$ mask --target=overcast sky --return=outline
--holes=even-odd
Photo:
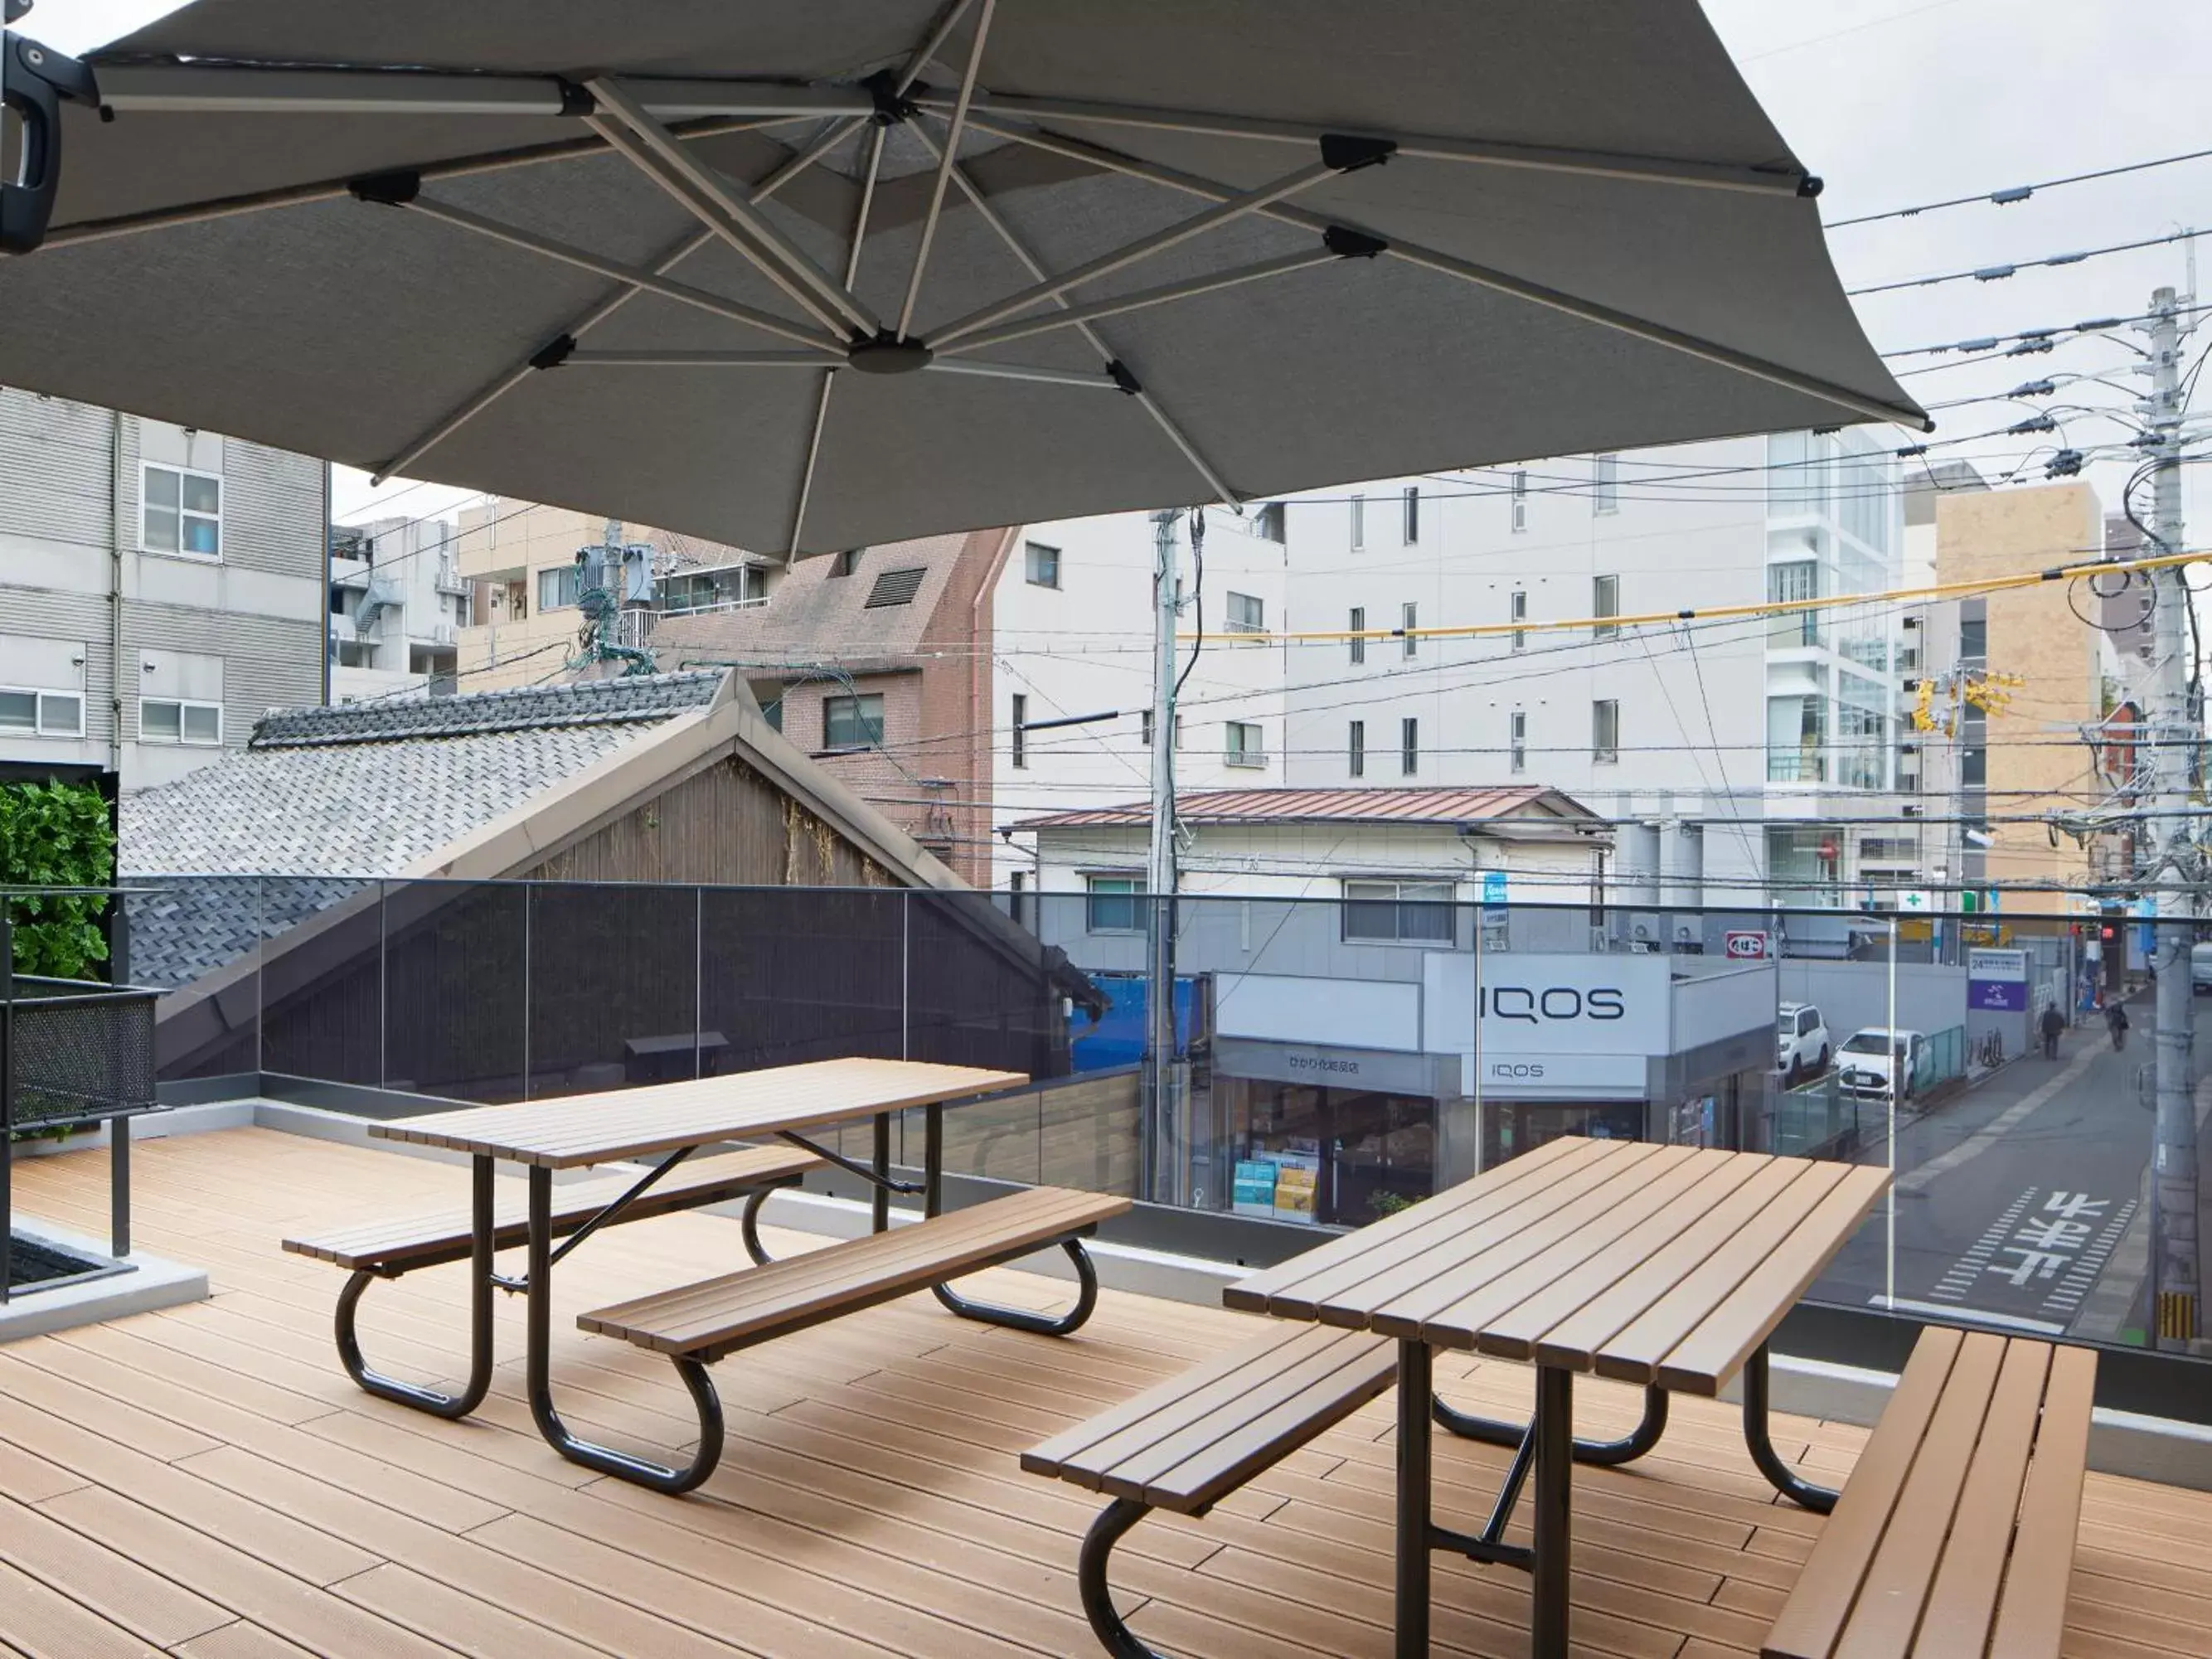
[[[2212,147],[2212,121],[2201,95],[2202,66],[2212,62],[2212,5],[2148,6],[2101,0],[1707,0],[1705,7],[1775,123],[1802,160],[1826,180],[1823,212],[1834,220]],[[1983,204],[1831,233],[1832,252],[1847,287],[2043,257],[2212,224],[2212,158],[2057,190],[2004,209]],[[2185,243],[1980,283],[1970,282],[1860,299],[1861,317],[1877,348],[1889,350],[2141,312],[2155,286],[2189,287]],[[2072,374],[2109,375],[2117,385],[2085,384],[2044,402],[2124,409],[2142,383],[2124,371],[2137,361],[2122,343],[2092,337],[2037,356],[1912,376],[1904,383],[1923,404],[2002,392],[2029,380]],[[25,30],[65,51],[82,52],[173,8],[166,0],[40,0]],[[361,516],[381,500],[413,516],[471,498],[440,487],[368,489],[365,476],[340,471],[340,516]],[[2028,415],[2021,404],[1992,403],[1939,412],[1937,439],[1985,433]],[[1994,475],[2044,440],[1998,438],[1955,447]],[[2081,449],[2129,435],[2113,421],[2066,416],[2062,441]],[[2192,469],[2188,499],[2199,543],[2212,536],[2211,501]],[[2108,507],[2114,506],[2125,467],[2111,464],[2093,474]],[[1945,361],[1918,357],[1897,363],[1905,371]],[[2202,251],[2212,287],[2212,240]]]

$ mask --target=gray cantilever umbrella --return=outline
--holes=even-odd
[[[942,530],[1281,491],[1381,475],[1759,430],[1923,418],[1865,342],[1826,257],[1808,177],[1744,87],[1693,0],[201,0],[93,58],[101,108],[63,106],[58,191],[43,248],[0,264],[0,380],[441,482],[604,511],[766,550],[817,551]]]

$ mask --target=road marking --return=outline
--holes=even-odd
[[[1868,1299],[1869,1306],[1937,1317],[1948,1322],[1966,1322],[2044,1335],[2063,1335],[2067,1328],[2062,1323],[1985,1312],[1963,1307],[1921,1302],[1900,1297],[1893,1300],[1878,1294]]]
[[[1977,1243],[1946,1273],[1930,1293],[1948,1301],[1962,1301],[1981,1276],[1984,1263],[2009,1234],[2025,1207],[2034,1198],[2036,1188],[2026,1190],[1988,1227]]]
[[[1897,1177],[1896,1187],[1904,1191],[1919,1191],[1941,1176],[1985,1152],[2013,1127],[2045,1104],[2061,1090],[2079,1079],[2102,1053],[2093,1044],[2087,1046],[2062,1070],[2006,1110],[1965,1141]]]

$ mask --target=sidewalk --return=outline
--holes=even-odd
[[[2147,1160],[2142,1182],[2136,1215],[2083,1304],[2069,1334],[2087,1340],[2142,1346],[2144,1340],[2142,1297],[2148,1270],[2151,1172]],[[2199,1078],[2195,1097],[2201,1158],[2208,1118],[2212,1116],[2212,1072]],[[2205,1201],[2206,1191],[2200,1186],[2200,1206]],[[2200,1221],[2200,1239],[2205,1236]]]

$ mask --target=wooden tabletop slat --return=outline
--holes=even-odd
[[[1443,1346],[1484,1349],[1645,1383],[1658,1382],[1699,1393],[1717,1393],[1842,1247],[1891,1178],[1884,1170],[1675,1146],[1563,1137],[1430,1200],[1224,1291],[1229,1305]]]
[[[1978,1652],[1991,1626],[2053,1352],[2042,1342],[2016,1341],[2008,1344],[1980,1442],[1975,1449],[1920,1626],[1918,1641],[1930,1653]]]
[[[1664,1148],[1620,1143],[1616,1151],[1553,1166],[1565,1172],[1560,1179],[1528,1194],[1523,1200],[1485,1212],[1471,1208],[1462,1212],[1456,1225],[1424,1250],[1371,1274],[1352,1274],[1345,1288],[1315,1304],[1322,1322],[1385,1329],[1376,1319],[1386,1310],[1395,1316],[1451,1299],[1453,1291],[1436,1292],[1436,1281],[1455,1273],[1480,1276],[1487,1253],[1510,1249],[1549,1218],[1587,1206],[1594,1194],[1625,1192],[1636,1170]],[[1419,1312],[1399,1318],[1385,1334],[1410,1337],[1419,1333]],[[1517,1264],[1518,1255],[1495,1269]],[[1279,1304],[1271,1299],[1269,1311],[1277,1311]]]
[[[1683,1210],[1668,1209],[1644,1216],[1579,1266],[1560,1275],[1517,1305],[1485,1322],[1476,1345],[1480,1352],[1522,1360],[1533,1357],[1538,1340],[1562,1324],[1604,1291],[1651,1259],[1655,1251],[1685,1233],[1682,1217],[1697,1206],[1698,1224],[1769,1164],[1750,1156],[1723,1156],[1716,1165],[1701,1165],[1698,1182],[1685,1195]]]
[[[1753,1170],[1746,1182],[1670,1242],[1656,1247],[1646,1260],[1628,1267],[1621,1278],[1540,1338],[1533,1357],[1540,1363],[1589,1368],[1592,1356],[1641,1316],[1686,1275],[1736,1237],[1746,1224],[1796,1183],[1814,1177],[1816,1165],[1777,1158]]]
[[[1224,1290],[1224,1304],[1240,1311],[1277,1312],[1285,1317],[1313,1318],[1316,1301],[1426,1248],[1471,1212],[1488,1214],[1534,1189],[1531,1182],[1547,1183],[1563,1177],[1565,1170],[1551,1168],[1585,1146],[1614,1146],[1560,1139],[1529,1152],[1490,1175],[1462,1184],[1352,1232],[1340,1235],[1273,1268],[1256,1273]]]
[[[1653,1304],[1644,1314],[1608,1341],[1593,1358],[1598,1374],[1647,1384],[1657,1381],[1659,1364],[1700,1323],[1710,1316],[1844,1178],[1845,1166],[1816,1163]]]
[[[1866,1571],[1886,1530],[1945,1388],[1961,1344],[1961,1332],[1930,1326],[1917,1341],[1895,1391],[1882,1413],[1883,1430],[1862,1452],[1822,1532],[1821,1547],[1805,1566],[1762,1649],[1763,1659],[1828,1659],[1855,1606]]]
[[[1888,1184],[1888,1172],[1878,1167],[1852,1167],[1782,1243],[1771,1249],[1735,1289],[1668,1354],[1659,1368],[1659,1380],[1668,1388],[1712,1395],[1769,1335],[1838,1253]]]
[[[1533,1299],[1548,1296],[1594,1260],[1601,1259],[1642,1223],[1656,1217],[1678,1228],[1704,1212],[1723,1194],[1727,1184],[1722,1178],[1739,1163],[1735,1154],[1683,1150],[1670,1167],[1655,1171],[1648,1163],[1638,1172],[1650,1171],[1635,1189],[1509,1271],[1491,1277],[1479,1287],[1423,1321],[1423,1335],[1448,1346],[1474,1332],[1478,1342],[1491,1332],[1495,1322]]]
[[[370,1126],[370,1135],[560,1169],[650,1155],[715,1140],[755,1139],[782,1131],[798,1131],[1018,1087],[1030,1080],[1022,1073],[921,1062],[850,1058],[538,1102],[433,1114]]]
[[[2057,1659],[2065,1621],[2069,1579],[2078,1532],[2096,1368],[2094,1351],[2063,1347],[2054,1352],[2045,1386],[2042,1417],[2023,1492],[2021,1511],[1990,1652],[2004,1659]]]

